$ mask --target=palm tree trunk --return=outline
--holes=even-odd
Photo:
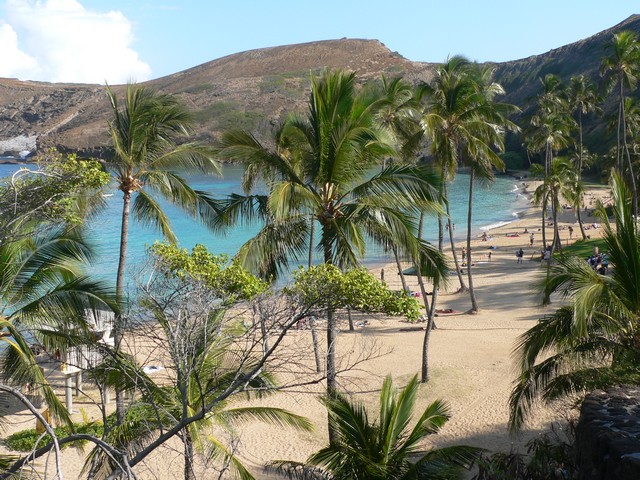
[[[122,300],[123,293],[124,279],[128,241],[129,218],[130,214],[130,208],[131,192],[124,192],[123,199],[123,207],[121,225],[121,234],[119,259],[116,282],[116,293],[118,301]]]
[[[472,227],[472,205],[474,181],[474,177],[475,177],[473,168],[471,168],[470,175],[469,200],[468,207],[467,232],[467,261],[468,285],[471,303],[470,313],[477,313],[479,310],[473,286],[472,267],[471,231]]]
[[[621,147],[621,138],[623,130],[622,126],[624,115],[624,85],[621,73],[618,74],[619,92],[618,118],[617,133],[617,145],[616,154],[617,166],[620,173],[622,176],[623,169],[623,165]]]
[[[320,373],[322,368],[320,356],[320,350],[317,332],[317,326],[315,318],[310,318],[309,322],[316,365],[316,372]],[[315,219],[312,213],[310,216],[310,233],[308,257],[308,268],[311,268],[313,264],[313,249],[315,233]]]
[[[254,315],[259,315],[260,326],[262,339],[262,346],[263,356],[266,356],[269,350],[269,345],[265,317],[261,311],[259,312],[255,305],[253,307],[254,311]]]
[[[131,192],[123,191],[123,206],[121,226],[121,230],[120,249],[116,283],[116,296],[119,304],[123,304],[124,275],[125,271],[128,240],[129,221],[130,211]],[[119,352],[124,333],[124,317],[120,315],[115,318],[114,325],[114,345],[116,352]],[[116,399],[116,416],[118,425],[124,423],[125,414],[124,399],[124,393],[117,388],[115,393]]]
[[[556,193],[552,198],[552,210],[554,227],[553,229],[554,235],[552,245],[552,253],[562,248],[559,234],[558,221],[558,199]]]
[[[547,202],[546,195],[545,193],[543,198],[542,205],[542,214],[541,218],[542,226],[542,242],[543,248],[546,248],[546,225],[545,227],[546,219],[546,210]]]
[[[637,218],[638,210],[638,198],[636,180],[631,159],[627,141],[626,130],[626,117],[624,107],[624,103],[622,103],[622,132],[623,150],[623,154],[626,158],[629,171],[629,176],[631,177],[631,181],[633,198],[633,212],[634,218]],[[637,221],[635,224],[637,230]]]
[[[431,308],[429,305],[426,289],[422,277],[421,266],[421,258],[415,264],[418,281],[425,309],[425,315],[427,315],[427,320],[425,329],[425,335],[423,339],[421,375],[421,382],[426,383],[429,378],[429,365],[428,361],[430,332],[434,327],[433,319],[434,313],[434,307],[437,296],[437,285],[435,280],[433,286]],[[419,223],[418,238],[421,241],[421,235],[424,219],[424,212],[421,211]]]
[[[583,133],[582,118],[582,114],[580,109],[578,109],[579,127],[579,150],[578,175],[578,182],[580,186],[582,182],[583,154]],[[587,238],[583,223],[581,216],[581,208],[580,195],[577,195],[575,207],[576,209],[576,213],[583,241],[587,239]]]
[[[322,371],[322,367],[317,329],[316,318],[312,316],[309,321],[311,332],[313,346],[314,350],[314,354],[316,366],[316,373],[320,373]]]
[[[194,454],[194,450],[193,441],[186,427],[183,431],[184,459],[184,480],[197,480],[193,468]]]
[[[422,353],[421,378],[421,383],[427,383],[429,380],[429,350],[430,334],[434,327],[435,305],[437,293],[436,288],[438,282],[434,282],[433,296],[431,309],[428,312],[427,320],[425,328],[425,333],[423,338]]]
[[[400,277],[403,290],[403,291],[408,292],[410,291],[406,281],[405,275],[404,275],[397,248],[396,249],[395,244],[392,248],[397,268],[398,268],[398,273]]]
[[[542,240],[543,248],[546,248],[546,211],[548,203],[548,197],[545,192],[543,199],[542,206]],[[544,182],[548,183],[550,165],[552,160],[551,156],[551,148],[549,142],[546,143],[545,158],[545,171]]]
[[[422,276],[421,268],[422,260],[419,255],[418,261],[413,263],[416,270],[417,278],[421,292],[422,297],[425,310],[425,315],[428,315],[430,310],[429,303],[426,290]],[[418,241],[420,242],[422,238],[422,234],[421,234],[424,222],[424,213],[422,210],[420,213],[418,231]]]
[[[586,241],[587,237],[584,227],[583,222],[581,215],[581,206],[579,200],[576,204],[576,209],[577,217],[579,225],[581,231],[582,239]]]
[[[463,292],[467,290],[467,286],[465,285],[461,270],[456,253],[455,245],[453,237],[452,227],[451,222],[450,208],[449,203],[447,197],[447,190],[446,183],[443,183],[443,198],[445,198],[446,212],[448,217],[447,221],[449,233],[449,239],[455,268],[458,278],[460,285],[459,292]]]
[[[315,220],[313,214],[310,217],[310,237],[309,241],[308,260],[308,269],[309,267],[310,269],[313,264],[313,250],[315,230]]]
[[[427,313],[427,321],[425,327],[425,334],[423,338],[422,353],[421,378],[421,383],[427,383],[429,380],[429,355],[430,335],[432,330],[436,328],[435,321],[435,313],[439,290],[439,279],[434,277],[433,285],[431,306]],[[441,215],[438,215],[439,232],[438,241],[438,247],[440,252],[443,252],[444,234],[443,223],[443,219]]]
[[[337,396],[337,378],[336,355],[335,351],[337,338],[337,326],[334,309],[331,305],[327,309],[327,342],[326,365],[327,391],[327,395],[329,398]],[[324,248],[324,262],[328,264],[332,264],[331,249],[331,245],[325,243]],[[331,445],[335,444],[337,440],[337,432],[328,424],[329,441]],[[329,232],[323,232],[323,238],[329,238]],[[323,230],[331,228],[323,224]]]
[[[423,383],[427,383],[429,379],[429,344],[431,331],[436,328],[435,321],[435,313],[438,296],[439,280],[436,276],[433,283],[433,288],[431,306],[429,311],[425,328],[425,334],[423,339],[422,358],[421,381]]]

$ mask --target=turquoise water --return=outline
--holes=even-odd
[[[491,187],[476,185],[474,189],[473,228],[476,235],[480,230],[510,221],[527,207],[526,199],[517,193],[517,180],[501,176]],[[164,207],[170,219],[180,245],[189,249],[199,243],[205,245],[212,253],[233,256],[241,245],[257,233],[258,227],[239,226],[222,235],[212,233],[176,208],[165,203]],[[122,193],[114,188],[107,198],[107,208],[91,223],[91,237],[98,253],[97,261],[91,268],[91,273],[114,280],[117,269],[122,202]],[[240,182],[243,168],[236,166],[224,166],[223,178],[211,177],[190,177],[190,182],[195,189],[207,191],[216,199],[231,193],[241,193]],[[455,238],[461,240],[465,237],[468,197],[468,175],[460,173],[449,189],[452,219],[456,225]],[[131,272],[145,261],[145,248],[161,238],[159,233],[132,220],[129,239],[128,264]],[[363,262],[370,265],[383,262],[389,258],[379,249],[372,246]],[[424,238],[433,242],[437,242],[437,218],[428,218],[424,227]],[[0,164],[0,178],[11,175],[20,166]]]

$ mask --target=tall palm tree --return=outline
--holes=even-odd
[[[596,210],[603,227],[603,239],[611,274],[599,275],[583,259],[567,256],[557,256],[557,263],[550,267],[548,275],[540,284],[541,291],[546,298],[554,292],[570,302],[562,307],[553,314],[545,317],[520,337],[515,349],[519,372],[510,399],[510,427],[515,430],[521,427],[535,401],[541,396],[546,402],[564,396],[621,383],[637,383],[640,379],[640,342],[640,238],[636,232],[632,196],[620,175],[614,172],[611,179],[614,222],[610,222],[605,208],[601,205]]]
[[[559,79],[552,75],[547,75],[541,81],[542,91],[538,96],[537,105],[537,113],[531,118],[530,142],[531,148],[535,151],[543,152],[544,158],[544,177],[546,178],[550,173],[555,153],[571,144],[571,133],[574,123],[570,115],[566,101],[565,89]],[[541,199],[542,213],[542,233],[543,247],[547,245],[546,232],[546,212],[550,198],[545,196]],[[551,207],[554,213],[557,209],[558,205],[552,202]],[[552,249],[559,245],[553,243]]]
[[[400,76],[389,81],[383,74],[381,82],[381,93],[383,100],[382,107],[378,109],[376,116],[377,123],[389,131],[393,138],[393,142],[401,160],[408,163],[415,163],[417,154],[424,136],[424,132],[420,125],[419,96],[417,90]],[[401,263],[399,252],[394,242],[384,249],[393,252],[402,285],[404,291],[409,291]],[[382,169],[386,166],[386,160],[383,159]]]
[[[473,103],[470,99],[471,95],[474,90],[474,85],[467,73],[470,63],[464,56],[454,56],[438,67],[433,82],[428,85],[422,85],[420,94],[426,96],[427,102],[422,122],[427,137],[432,139],[432,153],[440,169],[441,182],[440,199],[446,210],[450,245],[461,291],[467,291],[456,253],[451,222],[447,191],[448,183],[453,181],[459,162],[459,151],[465,131],[464,124],[472,115]],[[440,223],[439,232],[443,231]]]
[[[504,148],[504,133],[507,128],[516,129],[515,125],[506,119],[506,113],[515,110],[513,106],[496,102],[496,96],[504,93],[502,87],[491,79],[492,69],[481,69],[463,57],[457,56],[450,59],[438,69],[434,82],[425,88],[429,99],[423,122],[426,133],[433,139],[432,152],[440,164],[443,183],[442,197],[449,216],[449,235],[461,289],[465,288],[456,257],[448,202],[446,196],[446,183],[453,179],[458,164],[465,161],[471,166],[471,181],[468,219],[467,244],[468,256],[470,253],[471,216],[473,182],[476,175],[493,178],[493,167],[503,168],[503,163],[494,151]],[[473,290],[471,269],[469,273],[468,280],[472,306],[471,312],[477,311],[478,307]]]
[[[398,79],[388,82],[384,76],[382,82],[383,91],[386,101],[378,116],[381,124],[391,131],[401,158],[404,162],[415,163],[416,159],[425,137],[425,131],[421,124],[422,117],[421,106],[424,89],[415,89],[405,81]],[[432,268],[420,258],[415,258],[412,263],[416,272],[425,311],[427,317],[422,351],[421,374],[421,382],[426,383],[429,379],[429,342],[432,329],[435,324],[434,317],[438,295],[438,291],[445,279],[440,276],[442,272]],[[397,247],[392,239],[390,248],[393,252],[404,291],[408,290],[401,265]],[[442,212],[438,212],[439,239],[438,244],[438,250],[442,255],[443,249],[443,217]],[[420,210],[418,226],[418,240],[422,240],[422,232],[426,214],[430,207],[426,205],[424,210]],[[432,296],[430,304],[423,277],[427,276],[433,280]],[[442,191],[438,193],[442,196]]]
[[[435,401],[426,407],[412,428],[410,424],[419,384],[415,375],[403,390],[397,391],[390,377],[385,378],[380,395],[380,408],[377,421],[371,421],[365,407],[341,394],[326,398],[324,402],[329,414],[329,419],[337,433],[337,441],[311,455],[305,463],[276,462],[278,472],[286,474],[289,478],[338,480],[343,479],[395,480],[444,478],[451,479],[463,478],[464,469],[470,466],[481,450],[473,447],[454,446],[424,451],[419,446],[419,442],[427,436],[438,432],[449,418],[448,407],[441,401]]]
[[[617,143],[616,154],[617,168],[619,172],[624,172],[623,163],[626,159],[633,193],[634,214],[637,214],[638,204],[636,180],[630,156],[627,139],[625,100],[625,92],[635,89],[640,75],[640,43],[636,33],[628,30],[614,34],[611,44],[609,45],[610,55],[603,60],[600,70],[605,79],[606,85],[610,88],[617,88],[618,113],[617,130]]]
[[[597,91],[595,84],[588,79],[583,75],[579,75],[571,78],[567,91],[567,95],[570,109],[577,115],[578,133],[578,147],[577,166],[578,182],[582,182],[582,173],[584,166],[583,120],[583,116],[592,112],[601,112],[599,104],[602,100]],[[587,239],[581,216],[581,209],[582,205],[580,196],[578,196],[574,204],[581,233],[583,240]]]
[[[481,68],[475,65],[469,73],[472,77],[476,89],[475,98],[475,113],[466,126],[467,133],[461,146],[461,154],[464,162],[470,166],[470,177],[467,231],[467,243],[468,281],[472,313],[478,312],[479,308],[473,287],[471,238],[472,222],[473,192],[474,182],[477,177],[485,181],[491,181],[495,179],[494,169],[504,170],[504,164],[496,152],[504,152],[504,135],[507,130],[517,131],[518,127],[507,119],[508,114],[517,110],[516,106],[496,101],[496,97],[505,93],[501,85],[492,80],[494,69],[490,67]]]
[[[172,96],[156,93],[144,87],[128,84],[124,93],[124,103],[120,104],[115,91],[108,87],[107,91],[113,114],[109,128],[114,148],[114,157],[108,166],[123,196],[120,248],[116,286],[116,292],[119,302],[123,300],[129,225],[131,209],[139,221],[158,228],[165,239],[175,243],[176,238],[171,228],[170,222],[154,195],[159,195],[192,215],[206,217],[207,197],[203,193],[192,189],[178,172],[219,174],[219,167],[212,157],[210,149],[195,143],[176,144],[178,136],[188,134],[192,118],[188,111]],[[118,318],[114,327],[115,342],[118,349],[123,333],[122,319]],[[121,422],[124,414],[121,392],[116,392],[118,417]]]
[[[356,94],[354,73],[325,71],[321,78],[313,78],[308,116],[290,118],[285,127],[293,147],[287,150],[267,148],[246,132],[225,132],[221,141],[219,157],[244,162],[251,172],[268,171],[273,172],[268,199],[259,200],[254,196],[232,196],[220,206],[218,219],[221,226],[243,219],[256,219],[257,204],[264,205],[268,220],[261,231],[241,248],[239,256],[246,268],[267,277],[275,276],[297,260],[308,244],[310,230],[308,221],[310,214],[319,226],[320,234],[317,245],[324,262],[344,269],[357,266],[365,252],[367,238],[384,245],[393,240],[402,253],[413,259],[420,250],[432,252],[416,239],[415,207],[435,201],[437,180],[425,166],[389,165],[380,172],[370,177],[371,168],[379,161],[396,153],[387,141],[388,137],[374,116],[385,101],[366,88]],[[335,355],[337,328],[335,316],[329,308],[327,327],[327,387],[330,394],[337,391]]]

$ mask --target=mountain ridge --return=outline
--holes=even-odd
[[[429,82],[438,63],[414,62],[389,49],[379,40],[343,38],[264,48],[227,55],[176,73],[141,83],[163,92],[176,95],[192,110],[197,121],[195,138],[209,143],[220,131],[232,127],[247,128],[257,132],[267,132],[289,112],[303,110],[307,98],[311,74],[319,73],[323,68],[339,68],[355,72],[360,82],[384,76],[390,77],[402,75],[411,83]],[[19,150],[38,150],[52,146],[64,151],[76,151],[82,154],[101,157],[108,155],[109,143],[107,128],[110,112],[104,86],[94,84],[52,83],[0,78],[0,155],[18,153],[6,147],[19,138],[31,139],[31,143]],[[505,100],[526,108],[526,99],[533,96],[538,85],[537,78],[553,72],[565,79],[578,73],[595,78],[608,41],[614,32],[627,29],[640,33],[640,15],[633,15],[615,26],[586,38],[541,54],[507,62],[486,62],[496,67],[496,79],[507,89]],[[122,91],[124,85],[114,85],[115,92]]]

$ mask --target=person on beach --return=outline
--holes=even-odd
[[[569,234],[569,238],[572,239],[573,231],[573,227],[571,226],[568,227]]]
[[[462,262],[465,262],[466,260],[467,252],[465,247],[462,247]]]
[[[530,246],[533,246],[534,242],[534,233],[531,233],[530,236]]]
[[[524,251],[521,247],[516,253],[517,259],[517,264],[522,264],[523,262]]]

